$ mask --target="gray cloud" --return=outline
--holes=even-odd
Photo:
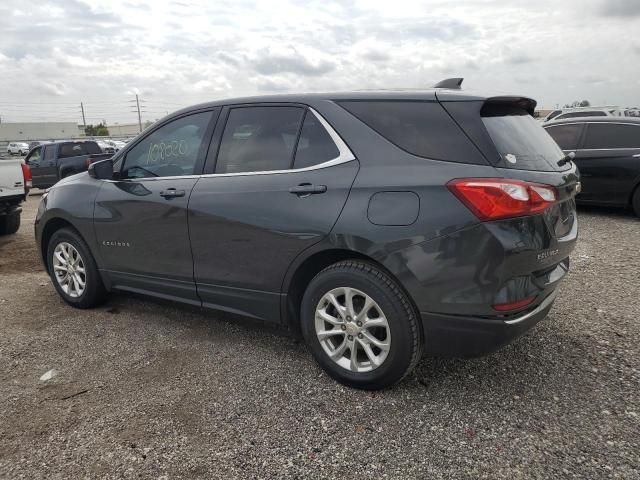
[[[639,17],[640,15],[640,1],[636,0],[601,0],[599,10],[602,15],[612,17],[628,18]]]
[[[383,50],[377,49],[366,50],[362,55],[362,58],[365,60],[376,63],[389,61],[391,59],[391,55]]]
[[[536,58],[529,56],[530,55],[519,53],[521,54],[516,54],[510,55],[505,58],[505,63],[513,65],[521,65],[531,63],[536,61]]]
[[[308,76],[316,76],[325,74],[332,71],[336,68],[336,63],[328,60],[321,60],[313,61],[298,52],[295,48],[290,48],[287,53],[274,53],[264,50],[258,53],[258,57],[253,66],[256,71],[261,74],[266,75],[282,73],[290,73]]]

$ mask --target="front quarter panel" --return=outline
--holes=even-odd
[[[38,246],[42,249],[42,235],[48,223],[57,219],[67,221],[78,231],[89,247],[98,265],[102,263],[99,257],[99,251],[96,247],[96,239],[93,224],[93,215],[95,199],[103,181],[94,179],[85,173],[66,178],[48,190],[41,200],[35,220],[35,233]]]

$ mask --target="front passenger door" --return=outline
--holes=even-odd
[[[142,292],[160,297],[200,304],[193,279],[193,266],[187,221],[187,207],[192,190],[202,170],[218,109],[195,113],[171,120],[152,131],[125,152],[116,163],[119,168],[119,179],[104,182],[96,199],[94,218],[95,231],[104,269],[116,288]]]
[[[28,162],[31,169],[33,181],[33,187],[44,188],[51,186],[57,182],[57,170],[55,161],[57,144],[40,146],[40,153],[39,158],[28,157]]]
[[[25,164],[29,165],[32,175],[32,186],[37,188],[37,178],[34,174],[34,171],[38,172],[40,165],[43,147],[39,146],[31,150],[25,159]]]

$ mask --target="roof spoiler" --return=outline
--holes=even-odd
[[[435,88],[442,88],[459,90],[461,89],[461,85],[464,79],[465,78],[447,78],[437,83],[434,87]]]

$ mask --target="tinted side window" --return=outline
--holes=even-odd
[[[587,131],[583,149],[590,149],[627,148],[640,148],[640,126],[636,125],[613,124],[599,123],[587,124]]]
[[[323,163],[339,157],[340,152],[329,134],[314,114],[308,111],[305,117],[297,147],[294,164],[294,168],[304,168]]]
[[[573,124],[571,125],[560,125],[547,128],[546,130],[556,142],[562,150],[572,150],[577,148],[580,134],[582,130],[582,124]]]
[[[286,107],[268,106],[266,107],[238,107],[230,110],[221,142],[216,164],[216,173],[231,173],[282,170],[289,169],[292,163],[296,140],[304,112],[303,108],[295,107]]]
[[[50,161],[54,160],[55,156],[55,151],[57,147],[56,145],[50,145],[45,147],[44,157],[44,161]]]
[[[455,122],[451,118],[439,103],[422,101],[344,101],[339,104],[392,143],[409,153],[426,158],[460,162],[464,163],[477,156],[478,152]]]
[[[206,147],[204,140],[205,133],[212,117],[213,112],[203,112],[179,118],[157,129],[143,139],[128,152],[124,160],[123,178],[133,178],[193,175],[195,165],[202,152]]]

